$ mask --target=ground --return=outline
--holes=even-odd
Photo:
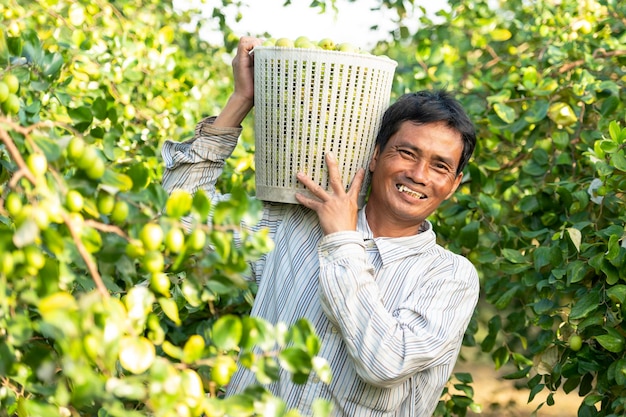
[[[506,380],[501,376],[512,370],[498,371],[494,370],[493,364],[486,360],[459,360],[456,365],[455,372],[468,372],[473,376],[474,401],[482,406],[482,413],[468,412],[467,417],[576,417],[578,408],[582,400],[575,391],[569,394],[558,392],[554,395],[555,403],[552,407],[545,404],[534,414],[533,413],[541,403],[545,401],[548,392],[537,394],[532,403],[528,404],[529,392],[527,388],[516,388],[516,381]]]

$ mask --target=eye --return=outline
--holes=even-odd
[[[402,157],[406,159],[416,160],[416,155],[412,152],[409,150],[401,148],[398,148],[397,150]]]
[[[452,171],[452,168],[446,164],[442,162],[435,162],[433,165],[434,169],[438,171],[443,173],[447,173]]]

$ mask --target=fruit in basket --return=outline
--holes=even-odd
[[[275,43],[275,46],[280,47],[294,47],[294,41],[288,38],[284,37],[277,39]]]
[[[323,38],[318,43],[318,47],[319,45],[322,49],[329,50],[334,50],[335,48],[335,42],[330,38]]]
[[[359,52],[359,48],[358,48],[351,44],[346,42],[337,45],[335,49],[338,51],[355,53]]]
[[[270,47],[275,46],[275,44],[276,40],[273,38],[268,38],[263,41],[262,46],[266,47]]]
[[[316,47],[315,46],[314,44],[308,37],[304,36],[300,36],[294,40],[294,47],[299,48],[307,48],[307,49]]]

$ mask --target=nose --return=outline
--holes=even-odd
[[[411,162],[409,169],[407,169],[407,177],[415,183],[420,184],[427,184],[429,180],[430,176],[429,165],[427,161],[423,158],[419,158]]]

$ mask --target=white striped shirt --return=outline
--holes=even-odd
[[[334,408],[333,416],[350,417],[430,417],[451,374],[460,349],[463,336],[478,300],[479,284],[476,270],[468,260],[441,247],[429,222],[416,236],[397,238],[374,238],[362,208],[359,213],[357,231],[346,231],[323,236],[316,213],[300,205],[265,203],[262,221],[254,228],[269,228],[276,248],[251,266],[258,290],[251,314],[275,323],[292,324],[305,317],[314,327],[321,341],[320,355],[329,361],[333,375],[331,383],[326,385],[313,376],[303,385],[293,384],[286,373],[281,373],[281,379],[268,387],[274,394],[285,400],[290,408],[297,408],[304,415],[312,415],[311,404],[317,397],[332,401]],[[218,129],[212,126],[210,118],[198,123],[195,138],[182,143],[166,141],[162,151],[166,168],[163,180],[164,188],[169,191],[180,188],[193,192],[201,187],[215,199],[224,197],[215,194],[215,185],[224,164],[236,145],[241,128]],[[239,392],[256,381],[253,373],[244,369],[236,373],[229,388],[229,393]]]

